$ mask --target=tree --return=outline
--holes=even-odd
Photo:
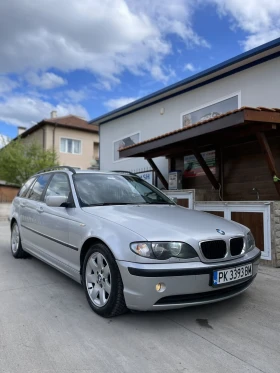
[[[44,150],[38,143],[26,144],[20,139],[11,142],[0,150],[0,180],[20,185],[27,180],[30,176],[43,169],[56,166],[58,165],[56,152],[52,150]]]

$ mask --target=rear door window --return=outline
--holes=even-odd
[[[45,188],[47,185],[50,178],[51,174],[43,174],[38,177],[31,190],[28,196],[28,199],[39,201]]]
[[[27,194],[29,190],[35,179],[35,177],[33,177],[29,179],[22,187],[19,192],[18,196],[22,198],[26,197]]]

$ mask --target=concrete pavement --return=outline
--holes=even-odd
[[[259,275],[253,285],[247,292],[236,298],[212,305],[158,313],[142,313],[128,314],[112,319],[103,319],[93,313],[88,305],[81,286],[35,258],[15,261],[10,252],[9,245],[9,230],[7,222],[0,222],[0,373],[7,373],[108,373],[173,373],[177,372],[238,373],[276,373],[280,371],[280,269],[261,267]]]

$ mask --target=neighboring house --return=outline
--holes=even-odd
[[[58,157],[58,161],[61,166],[66,165],[83,169],[87,169],[93,167],[98,169],[99,161],[99,141],[98,126],[93,125],[89,125],[87,121],[75,115],[70,115],[62,117],[56,117],[56,113],[54,110],[51,114],[51,118],[43,120],[30,128],[26,130],[20,126],[19,131],[19,135],[26,144],[36,142],[41,145],[44,149],[54,149],[56,152]]]
[[[254,49],[172,85],[95,119],[91,121],[92,125],[99,125],[100,143],[100,169],[123,170],[137,172],[150,167],[147,161],[143,158],[120,158],[119,149],[170,132],[219,115],[246,106],[276,108],[280,106],[280,38]],[[168,160],[164,157],[155,158],[155,162],[166,179],[168,172]]]

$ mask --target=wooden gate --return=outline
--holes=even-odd
[[[262,252],[261,258],[267,260],[271,260],[271,237],[270,214],[270,202],[244,203],[237,203],[215,202],[211,203],[199,202],[195,202],[194,207],[195,209],[207,212],[224,218],[230,220],[235,221],[248,227],[252,232],[255,238],[256,245]]]

